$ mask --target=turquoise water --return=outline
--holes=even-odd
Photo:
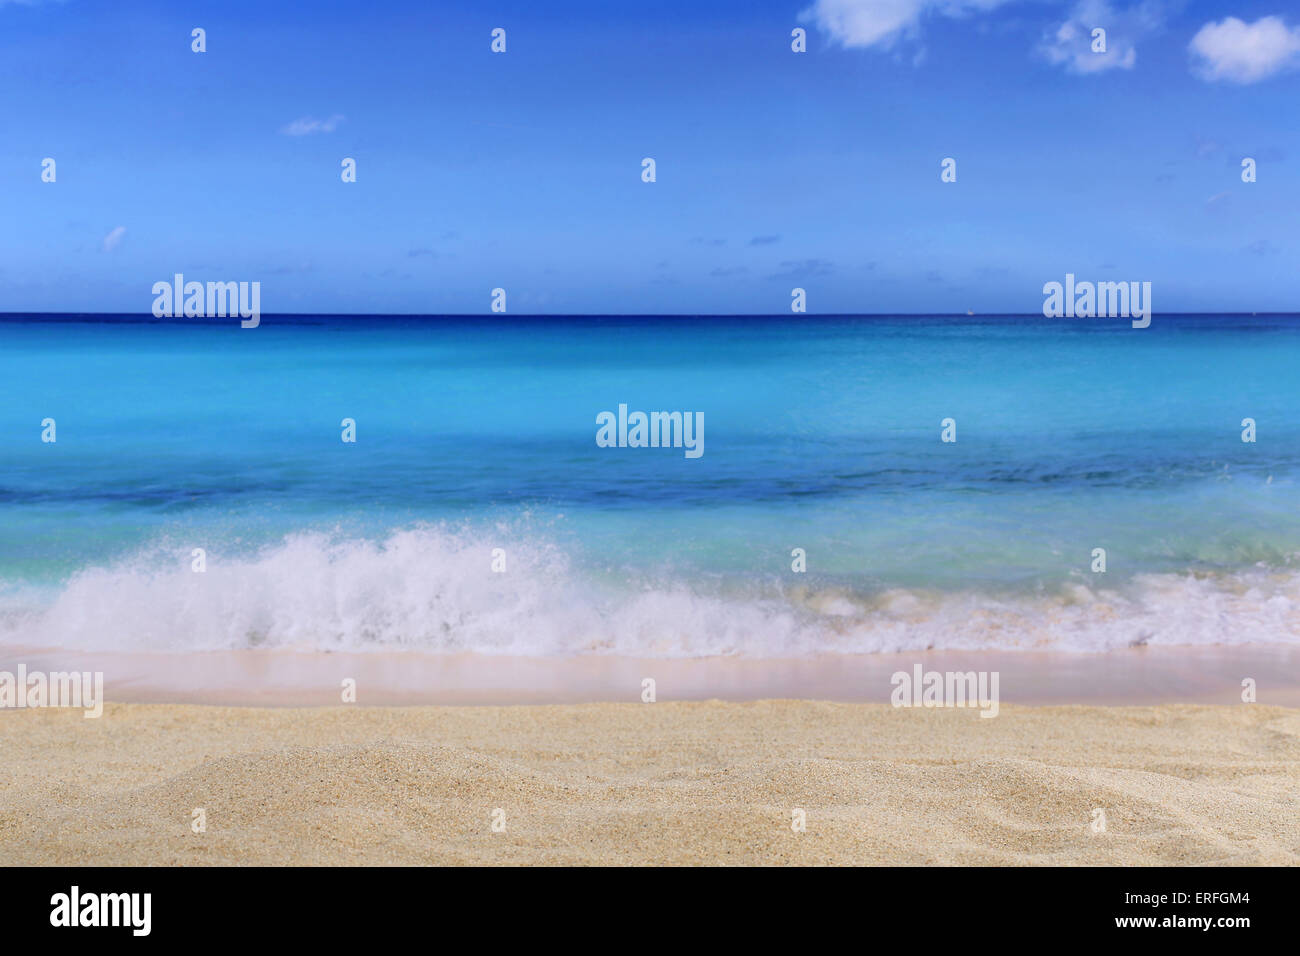
[[[414,318],[266,316],[257,330],[229,322],[60,321],[12,316],[0,326],[0,641],[88,648],[395,647],[552,655],[588,651],[665,655],[734,654],[780,656],[941,646],[1100,649],[1137,643],[1225,643],[1300,640],[1300,378],[1300,316],[1159,316],[1143,331],[1122,320],[1048,320],[1041,317]],[[704,455],[692,460],[679,448],[598,448],[596,415],[628,408],[703,413]],[[57,420],[57,443],[40,441],[44,418]],[[940,441],[942,419],[956,419],[957,442]],[[1244,417],[1257,420],[1258,442],[1242,443]],[[342,419],[355,419],[357,442],[340,441]],[[805,549],[807,573],[791,571],[793,548]],[[1106,573],[1093,573],[1093,548],[1106,549]],[[193,548],[205,549],[207,571],[192,572]],[[504,549],[506,572],[492,571],[492,548]]]

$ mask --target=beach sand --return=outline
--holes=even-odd
[[[0,857],[6,864],[1180,864],[1295,864],[1300,861],[1300,710],[1255,704],[1128,706],[1003,706],[997,718],[983,719],[976,710],[894,708],[883,704],[765,700],[510,706],[273,708],[111,703],[99,720],[69,709],[0,711]],[[191,832],[193,809],[205,811],[206,833]],[[794,808],[806,811],[806,832],[790,827]],[[1092,831],[1095,809],[1105,810],[1105,832]],[[491,828],[495,809],[504,811],[504,832]]]

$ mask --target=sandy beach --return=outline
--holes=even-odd
[[[100,720],[52,709],[0,712],[0,856],[9,864],[311,864],[1102,864],[1295,864],[1300,861],[1300,710],[1260,704],[1002,707],[997,719],[981,719],[975,710],[895,708],[882,704],[765,700],[522,706],[271,708],[109,703]],[[796,808],[806,812],[806,831],[791,828]],[[204,833],[191,831],[196,808],[203,808]]]

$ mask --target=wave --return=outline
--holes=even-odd
[[[103,651],[183,651],[256,648],[362,651],[407,648],[437,653],[465,652],[543,657],[598,653],[646,657],[739,656],[769,658],[943,649],[1104,650],[1135,645],[1300,643],[1300,572],[1261,566],[1227,573],[1140,574],[1112,588],[1081,577],[1051,591],[1015,594],[894,588],[879,590],[802,583],[801,575],[755,582],[706,574],[584,567],[545,538],[522,539],[510,528],[459,530],[443,526],[418,526],[371,539],[316,533],[294,534],[249,556],[209,555],[204,573],[193,572],[189,551],[155,547],[108,566],[86,568],[47,592],[9,584],[0,600],[0,640],[9,645]],[[505,572],[492,571],[494,548],[504,548]]]

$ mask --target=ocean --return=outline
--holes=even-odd
[[[214,649],[413,650],[550,657],[592,653],[658,657],[798,657],[927,649],[1101,651],[1122,646],[1300,643],[1300,315],[1158,315],[1141,331],[1124,319],[1046,319],[1041,316],[438,317],[265,315],[256,330],[230,320],[8,315],[0,318],[0,644],[20,647],[183,652]],[[704,454],[692,459],[680,448],[598,447],[597,416],[620,408],[702,414]],[[1242,442],[1245,418],[1254,419],[1257,441]],[[944,419],[954,420],[956,442],[941,441]],[[343,442],[344,419],[354,420],[356,442]]]

